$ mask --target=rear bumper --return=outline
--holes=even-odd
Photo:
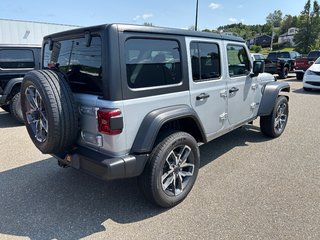
[[[105,180],[110,180],[117,179],[134,177],[140,175],[143,171],[149,155],[148,154],[136,155],[127,155],[122,157],[118,157],[114,158],[89,149],[83,148],[78,148],[68,153],[60,153],[52,156],[58,159],[59,163],[65,166],[69,166],[94,176],[100,179]]]
[[[306,70],[300,69],[294,69],[294,72],[297,73],[303,73],[304,75],[305,71]]]

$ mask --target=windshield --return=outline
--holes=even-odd
[[[290,53],[288,52],[279,52],[278,54],[278,58],[290,58]]]
[[[313,63],[316,64],[320,64],[320,57]]]
[[[68,78],[68,82],[71,88],[74,92],[101,94],[102,92],[102,78],[101,49],[101,41],[100,37],[92,37],[90,46],[87,46],[85,38],[69,39],[68,40],[54,41],[53,44],[52,50],[49,50],[48,44],[45,44],[43,58],[43,67],[55,68],[65,73]]]
[[[308,58],[316,58],[320,57],[320,51],[313,51],[308,54]]]

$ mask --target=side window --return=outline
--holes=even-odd
[[[134,89],[139,88],[154,87],[181,83],[182,78],[180,52],[180,48],[178,42],[173,40],[147,39],[140,39],[130,39],[126,41],[125,46],[126,69],[128,86]]]
[[[212,43],[195,42],[191,42],[190,47],[191,58],[192,72],[192,76],[194,81],[201,81],[218,78],[221,76],[220,61],[220,56],[218,44]]]
[[[35,67],[34,56],[32,51],[30,50],[7,49],[5,50],[0,50],[0,68],[5,69],[26,68],[33,68]]]
[[[43,60],[43,67],[55,67],[66,74],[67,76],[72,90],[76,92],[87,93],[102,93],[102,66],[101,53],[102,55],[101,46],[101,38],[94,36],[92,38],[90,46],[86,46],[86,42],[85,38],[79,38],[68,40],[54,41],[52,51],[50,51],[47,43],[44,47]]]
[[[228,46],[227,44],[227,52],[228,62],[229,74],[232,78],[233,77],[244,75],[248,75],[251,69],[251,64],[248,55],[244,46],[236,45],[229,44]]]

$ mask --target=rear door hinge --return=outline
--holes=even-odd
[[[227,96],[227,90],[224,90],[220,91],[220,97],[225,98],[227,98],[228,94]]]
[[[258,86],[258,84],[252,84],[251,88],[254,90],[256,90]]]
[[[258,105],[259,107],[259,103],[253,102],[254,103],[250,104],[250,107],[253,111]]]

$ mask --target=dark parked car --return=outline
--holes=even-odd
[[[280,78],[287,78],[289,72],[292,71],[295,63],[295,59],[301,56],[300,55],[299,53],[294,51],[282,51],[280,52],[270,52],[267,57],[265,61],[265,72],[273,74],[278,74]]]
[[[21,110],[20,97],[20,89],[21,83],[25,74],[30,70],[39,69],[40,65],[40,60],[41,46],[34,46],[27,45],[23,46],[19,45],[0,45],[0,107],[6,111],[11,113],[19,122],[23,123],[23,118]]]

